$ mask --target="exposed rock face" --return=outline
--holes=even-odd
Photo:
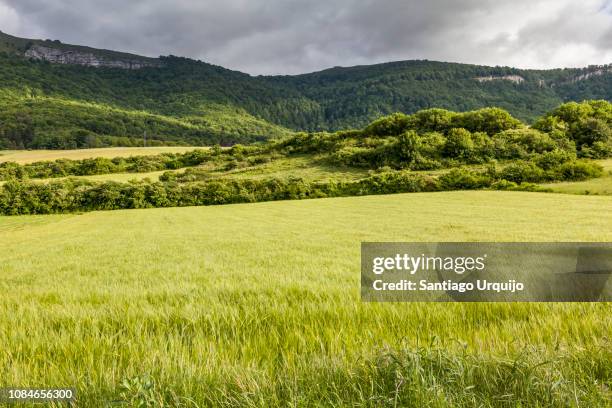
[[[597,67],[597,68],[591,71],[577,76],[571,79],[570,82],[577,82],[581,81],[586,80],[592,77],[604,75],[604,74],[612,72],[612,65],[608,66],[609,65],[605,65],[603,66]]]
[[[124,69],[138,69],[148,67],[158,67],[162,66],[161,62],[153,60],[141,59],[116,59],[108,58],[91,53],[72,50],[65,50],[37,45],[33,45],[25,52],[25,56],[32,59],[45,60],[52,63],[81,65],[95,67],[119,68]]]
[[[485,82],[497,80],[505,80],[513,82],[517,84],[519,84],[525,81],[526,80],[522,77],[518,75],[493,76],[492,75],[490,76],[486,76],[473,78],[479,82]]]

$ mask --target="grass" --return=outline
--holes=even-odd
[[[611,401],[611,304],[365,304],[359,299],[360,241],[612,241],[612,197],[578,196],[535,193],[479,191],[376,196],[208,207],[119,211],[47,216],[0,217],[0,345],[0,377],[5,384],[24,386],[76,385],[80,406],[93,407],[123,401],[126,406],[341,406],[527,407],[606,406]]]
[[[63,150],[0,150],[0,163],[10,161],[25,164],[40,161],[51,161],[59,159],[69,159],[76,160],[99,157],[108,158],[136,156],[153,155],[170,152],[171,153],[182,153],[194,150],[194,147],[184,147],[128,147],[106,148]],[[197,149],[206,149],[198,147]]]
[[[83,176],[71,176],[71,178],[81,179],[85,179],[93,181],[106,182],[106,181],[127,182],[134,180],[139,180],[149,179],[152,181],[159,181],[159,177],[168,170],[162,170],[164,171],[159,171],[143,173],[118,173]],[[46,183],[66,179],[66,177],[59,177],[57,178],[35,179],[30,180],[34,182]],[[180,169],[176,170],[170,170],[179,172],[185,169]],[[4,181],[0,181],[0,186],[6,182]]]
[[[296,156],[279,158],[267,163],[229,170],[211,169],[211,176],[220,178],[251,179],[278,178],[284,179],[289,178],[301,178],[308,181],[318,181],[341,180],[348,181],[367,177],[369,171],[352,167],[343,167],[329,164],[317,157],[305,155],[303,156]]]
[[[596,161],[604,167],[605,174],[603,177],[579,182],[566,182],[542,184],[543,187],[550,188],[555,192],[571,194],[585,194],[587,195],[591,194],[600,195],[612,195],[612,159],[608,159],[606,160],[600,160]]]
[[[298,177],[308,181],[318,181],[341,180],[348,181],[367,177],[369,171],[365,170],[347,167],[332,166],[314,157],[299,156],[276,159],[272,162],[228,170],[225,167],[228,162],[214,163],[207,163],[197,167],[201,169],[206,170],[211,179],[253,179]],[[119,173],[83,176],[79,176],[75,178],[82,178],[94,181],[109,181],[126,182],[132,180],[141,180],[147,178],[157,181],[161,175],[168,170],[143,173]],[[31,179],[34,181],[47,182],[63,178],[49,178],[47,179]],[[171,171],[182,172],[184,168]]]

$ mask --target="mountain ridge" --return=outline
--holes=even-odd
[[[465,111],[491,106],[503,108],[527,123],[564,102],[588,99],[612,100],[612,65],[544,70],[534,70],[421,60],[397,61],[379,64],[331,68],[316,72],[296,75],[255,76],[189,58],[170,56],[155,58],[62,43],[58,41],[22,39],[0,32],[0,147],[59,148],[139,143],[144,131],[160,143],[221,144],[247,143],[297,131],[331,131],[360,127],[381,116],[396,112],[410,113],[433,107],[459,111]],[[79,61],[84,64],[51,63],[42,56],[28,58],[27,54],[41,47],[57,51],[57,62]],[[87,104],[87,114],[83,113],[82,104]],[[186,125],[175,128],[177,121]]]
[[[425,59],[416,59],[412,60],[398,60],[372,64],[363,64],[351,66],[336,66],[316,71],[290,75],[286,74],[272,75],[253,75],[236,70],[225,68],[230,71],[239,72],[255,78],[301,77],[326,73],[333,71],[352,71],[377,67],[385,67],[400,66],[414,62],[426,62],[442,64],[494,69],[505,69],[535,73],[544,73],[554,71],[569,71],[582,72],[587,71],[584,75],[578,76],[576,80],[588,79],[589,74],[596,75],[612,71],[612,63],[600,65],[590,65],[583,67],[562,67],[546,69],[519,68],[503,65],[495,65],[495,66],[466,63],[441,61]],[[163,57],[175,57],[173,55],[150,57],[128,52],[64,43],[59,40],[19,38],[0,31],[0,52],[9,48],[26,57],[37,59],[44,59],[46,58],[28,55],[27,51],[33,46],[43,47],[51,49],[89,53],[105,58],[109,58],[113,56],[119,61],[127,59],[152,62],[151,67],[163,67]],[[206,63],[200,60],[187,57],[178,57],[196,62]],[[98,66],[92,65],[73,63],[75,65]],[[5,42],[4,50],[1,46]]]

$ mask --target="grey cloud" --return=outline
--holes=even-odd
[[[8,25],[17,35],[57,38],[63,41],[156,56],[170,54],[188,56],[254,74],[271,73],[299,73],[340,65],[368,64],[393,60],[422,58],[462,62],[527,67],[576,66],[612,62],[612,2],[599,0],[516,0],[511,3],[493,0],[236,0],[0,0],[0,24],[5,24],[10,13],[12,23]]]

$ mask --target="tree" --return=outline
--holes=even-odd
[[[421,144],[420,138],[415,131],[408,131],[398,136],[397,149],[399,158],[401,162],[411,164],[409,163],[414,163],[418,160],[420,155],[419,152]]]
[[[603,119],[588,118],[577,123],[572,130],[572,136],[578,146],[586,145],[591,146],[598,141],[606,144],[612,141],[612,131],[609,125]]]
[[[471,134],[468,130],[461,128],[454,128],[449,131],[444,149],[444,153],[449,157],[456,158],[469,158],[474,148],[474,144],[472,139]]]

